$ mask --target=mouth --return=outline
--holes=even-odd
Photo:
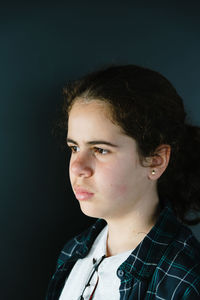
[[[82,200],[88,200],[93,197],[94,193],[92,193],[87,190],[80,187],[77,187],[73,190],[75,190],[75,195],[77,199],[81,201]]]

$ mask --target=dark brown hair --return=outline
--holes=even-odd
[[[74,102],[79,98],[85,99],[89,101],[96,99],[103,101],[109,105],[113,121],[122,128],[125,133],[136,140],[140,157],[144,159],[155,154],[155,149],[162,144],[167,144],[171,146],[171,155],[169,164],[166,170],[158,181],[158,193],[160,199],[166,198],[170,201],[175,212],[178,218],[183,222],[190,225],[200,223],[197,213],[200,209],[200,161],[199,157],[200,149],[200,128],[186,123],[186,114],[182,100],[170,82],[163,76],[157,72],[149,69],[134,65],[110,65],[94,72],[88,74],[77,80],[69,82],[64,89],[64,102],[62,106],[62,114],[58,120],[56,128],[53,133],[61,131],[65,134],[60,136],[66,137],[68,114]],[[197,216],[192,219],[187,219],[187,212],[192,212]]]

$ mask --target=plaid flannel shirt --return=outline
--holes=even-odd
[[[119,267],[116,274],[120,279],[121,283],[119,288],[120,300],[130,300],[134,299],[141,300],[159,299],[172,300],[182,299],[193,300],[200,300],[200,244],[194,236],[191,230],[180,222],[176,217],[169,202],[166,202],[155,225],[145,237],[141,243],[136,247],[130,255]],[[58,300],[66,279],[77,260],[87,255],[95,239],[106,224],[103,219],[97,219],[97,221],[89,228],[69,241],[64,247],[59,257],[56,270],[49,284],[46,300]],[[76,299],[65,299],[68,300],[78,300]]]

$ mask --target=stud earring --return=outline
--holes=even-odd
[[[154,175],[156,173],[155,170],[152,170],[152,175]]]

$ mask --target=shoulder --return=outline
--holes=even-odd
[[[164,285],[170,290],[174,293],[178,294],[185,299],[200,299],[200,244],[192,232],[191,229],[182,224],[181,223],[180,229],[177,233],[173,240],[167,248],[160,261],[157,267],[157,272],[162,280],[158,281],[160,286]]]
[[[63,248],[59,256],[57,263],[57,267],[68,261],[75,261],[79,258],[82,258],[86,256],[91,248],[94,241],[100,232],[106,224],[105,220],[100,219],[96,219],[98,220],[92,225],[79,234],[75,236],[66,243]]]
[[[191,229],[186,226],[182,224],[181,224],[179,229],[177,233],[168,248],[165,254],[166,258],[167,258],[173,261],[177,261],[181,264],[182,263],[185,267],[186,269],[191,267],[197,264],[200,264],[200,243],[196,238],[192,232]]]

